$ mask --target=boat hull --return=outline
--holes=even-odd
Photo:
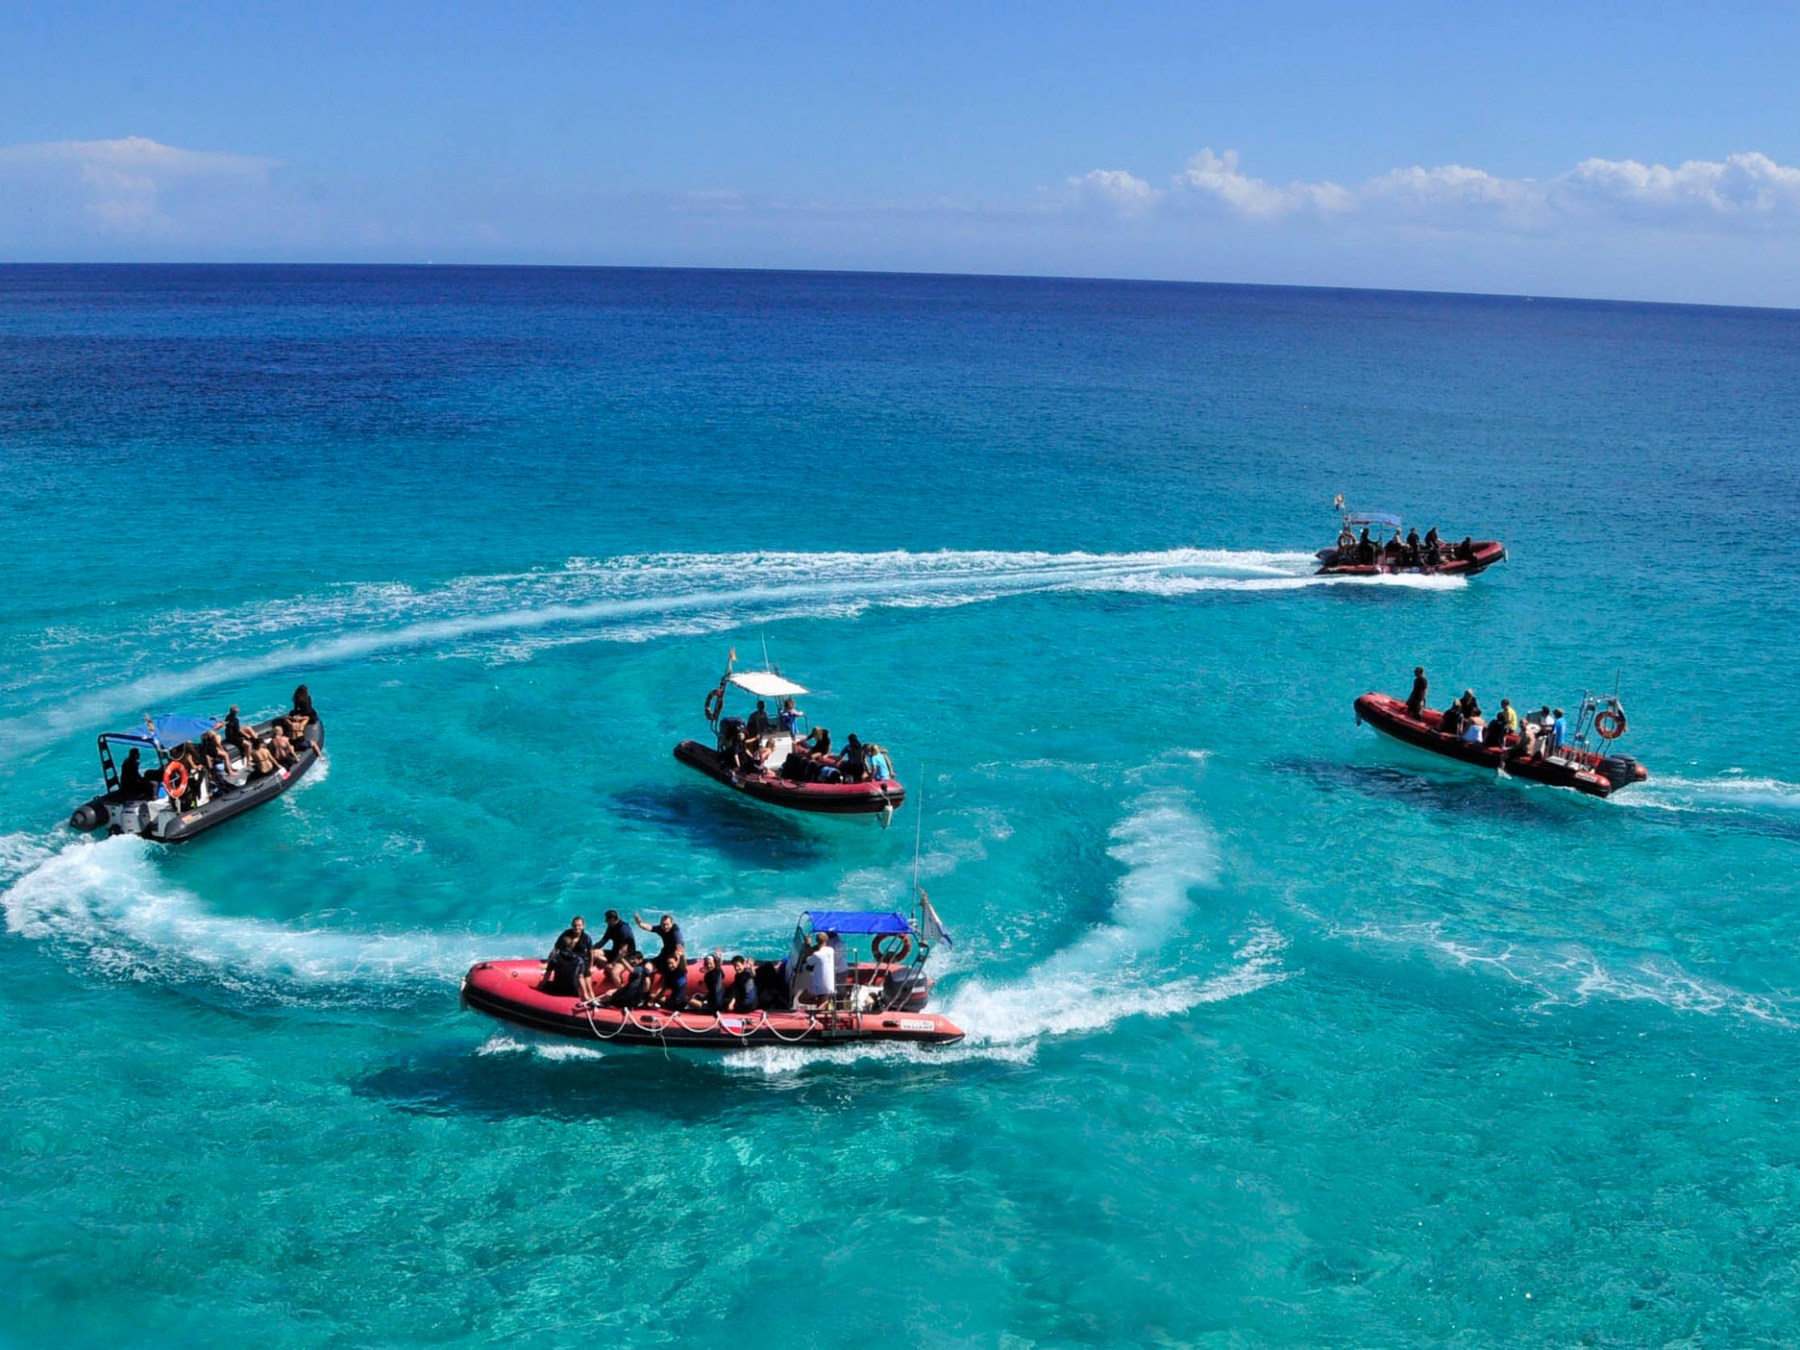
[[[905,802],[905,788],[896,780],[860,783],[797,783],[774,774],[746,775],[733,773],[720,760],[716,750],[690,738],[677,745],[672,753],[679,762],[746,796],[773,806],[814,813],[836,815],[874,815],[897,809]]]
[[[1504,560],[1507,555],[1504,545],[1498,541],[1477,541],[1473,548],[1473,557],[1466,559],[1446,557],[1437,567],[1408,567],[1392,566],[1379,562],[1372,564],[1341,563],[1334,561],[1339,552],[1336,548],[1320,550],[1316,556],[1321,560],[1320,575],[1366,576],[1408,574],[1412,575],[1473,576]]]
[[[1372,691],[1354,701],[1357,719],[1383,734],[1428,752],[1492,772],[1503,771],[1510,776],[1570,789],[1596,797],[1606,797],[1623,787],[1648,780],[1647,769],[1624,756],[1602,756],[1570,747],[1553,756],[1520,754],[1517,737],[1509,737],[1505,747],[1490,747],[1449,736],[1438,730],[1442,713],[1426,708],[1419,719],[1409,716],[1404,701]]]
[[[911,1010],[857,1011],[762,1010],[744,1013],[679,1012],[658,1008],[579,1008],[577,998],[548,991],[543,980],[543,963],[534,959],[478,962],[465,976],[462,989],[463,1002],[476,1011],[539,1032],[605,1044],[717,1051],[735,1051],[783,1046],[815,1048],[873,1042],[931,1046],[950,1045],[963,1039],[965,1032],[942,1015]],[[699,987],[699,964],[690,963],[690,990]]]

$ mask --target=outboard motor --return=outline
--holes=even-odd
[[[928,1001],[932,983],[922,970],[910,967],[891,971],[886,977],[882,1001],[890,1009],[909,1012],[922,1010]]]
[[[107,823],[109,814],[106,802],[103,797],[96,797],[78,808],[72,815],[69,822],[71,828],[80,831],[89,831],[100,828]]]
[[[1610,755],[1602,758],[1597,767],[1599,772],[1608,779],[1615,789],[1639,781],[1640,769],[1638,762],[1630,756],[1618,755]]]

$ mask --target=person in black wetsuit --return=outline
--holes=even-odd
[[[597,1000],[600,1006],[627,1009],[642,1007],[649,1000],[651,970],[648,963],[640,962],[630,967],[623,983],[614,992]]]
[[[630,926],[622,920],[617,910],[610,909],[605,912],[605,926],[600,941],[603,957],[610,962],[628,960],[637,954],[637,942]]]
[[[727,997],[724,987],[725,972],[717,954],[710,953],[702,959],[702,988],[685,1004],[688,1010],[715,1014],[725,1009]]]
[[[1361,532],[1357,547],[1357,561],[1359,565],[1370,566],[1376,563],[1378,555],[1377,547],[1371,538],[1366,525]]]
[[[584,1001],[593,999],[594,993],[591,981],[593,939],[586,930],[583,916],[573,916],[568,928],[560,934],[546,963],[546,974],[556,992],[578,994]]]
[[[1422,714],[1429,687],[1424,667],[1416,666],[1414,674],[1414,680],[1411,692],[1406,702],[1406,715],[1415,720],[1422,720]]]
[[[1454,738],[1460,738],[1464,718],[1460,702],[1450,702],[1441,715],[1439,729],[1444,735]]]
[[[640,914],[634,913],[634,923],[638,928],[657,935],[662,945],[650,964],[667,978],[671,973],[677,951],[684,951],[684,941],[682,931],[672,915],[664,913],[655,925],[645,924]],[[685,964],[682,972],[685,979]]]
[[[732,958],[734,981],[727,997],[727,1006],[731,1011],[744,1012],[755,1012],[758,1006],[758,993],[756,985],[754,964],[740,954]]]
[[[134,747],[128,753],[120,768],[119,779],[121,796],[128,801],[141,801],[154,800],[157,792],[157,778],[144,774],[141,767],[140,751]]]
[[[839,760],[838,773],[843,782],[856,783],[863,782],[867,778],[865,751],[863,746],[856,734],[852,733],[847,738],[844,750]]]
[[[1405,543],[1404,565],[1408,567],[1417,567],[1421,565],[1422,557],[1422,546],[1416,527],[1409,530]]]

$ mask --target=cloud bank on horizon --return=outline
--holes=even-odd
[[[1800,306],[1800,171],[1753,150],[1670,165],[1593,157],[1545,178],[1508,178],[1460,164],[1402,167],[1359,181],[1274,181],[1246,172],[1235,150],[1202,149],[1160,185],[1120,168],[1090,169],[1026,200],[800,201],[721,190],[639,194],[579,178],[498,185],[469,181],[345,182],[264,156],[170,146],[142,136],[0,146],[0,261],[220,260],[559,262],[1003,272],[1570,294]],[[1680,262],[1687,284],[1647,285],[1638,268]]]

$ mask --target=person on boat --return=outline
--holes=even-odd
[[[745,730],[749,738],[760,738],[767,735],[772,728],[764,700],[758,699],[755,708],[748,717]]]
[[[1429,528],[1424,539],[1424,546],[1428,548],[1436,546],[1441,547],[1441,541],[1438,529],[1434,526]]]
[[[1397,533],[1387,541],[1382,550],[1382,561],[1384,566],[1396,569],[1403,566],[1405,561],[1405,546]]]
[[[850,733],[847,738],[845,747],[837,765],[837,776],[843,781],[851,783],[860,783],[867,778],[866,752],[856,733]]]
[[[660,940],[660,949],[651,964],[665,975],[669,973],[677,951],[684,950],[684,940],[682,931],[672,915],[664,913],[655,925],[645,924],[640,914],[634,913],[634,923],[637,928],[657,935]]]
[[[1471,536],[1465,536],[1464,540],[1454,548],[1454,558],[1465,561],[1473,561],[1475,556],[1475,546]]]
[[[203,788],[206,782],[207,771],[198,749],[192,742],[182,742],[171,758],[182,763],[187,772],[188,781],[178,804],[182,810],[190,810],[203,802]]]
[[[1374,565],[1377,559],[1377,547],[1371,538],[1367,526],[1362,529],[1357,545],[1357,561],[1359,565],[1370,566]]]
[[[1440,567],[1444,561],[1443,547],[1440,541],[1433,537],[1424,545],[1422,562],[1424,567],[1434,569]]]
[[[1465,718],[1461,732],[1462,741],[1474,744],[1482,744],[1487,724],[1481,716],[1478,714]]]
[[[1553,748],[1557,751],[1564,750],[1566,743],[1566,725],[1564,709],[1559,707],[1554,709],[1550,727],[1550,732]]]
[[[685,947],[678,943],[665,964],[659,967],[662,978],[662,992],[654,1001],[667,1008],[678,1011],[686,1007],[689,997],[688,962]]]
[[[789,697],[784,700],[778,716],[779,729],[784,734],[791,736],[797,736],[798,722],[803,714],[796,706],[793,698]]]
[[[307,685],[301,684],[295,689],[291,708],[287,716],[290,724],[298,722],[297,730],[302,733],[308,725],[318,720]]]
[[[832,752],[831,732],[826,728],[815,726],[807,736],[799,744],[799,748],[804,748],[808,754],[827,758]]]
[[[203,734],[201,744],[201,755],[215,788],[219,789],[230,785],[233,770],[225,744],[217,731],[208,731]]]
[[[158,778],[142,772],[140,750],[134,747],[129,751],[120,767],[119,776],[119,792],[125,801],[147,801],[155,799],[158,789]]]
[[[1455,738],[1460,738],[1463,725],[1465,720],[1460,703],[1453,701],[1445,708],[1440,717],[1439,729],[1442,734]]]
[[[1410,529],[1405,544],[1405,566],[1417,568],[1420,564],[1422,557],[1422,545],[1416,527]]]
[[[725,972],[718,953],[709,953],[702,959],[701,987],[685,1004],[685,1010],[715,1014],[725,1010],[727,996],[724,985]]]
[[[626,1009],[635,1009],[643,1006],[649,1001],[652,971],[648,963],[642,961],[632,964],[617,962],[609,972],[615,987],[612,992],[595,1000],[598,1006]]]
[[[801,962],[798,975],[801,990],[799,1002],[813,1006],[829,1006],[835,1002],[836,990],[837,960],[828,943],[827,934],[814,933],[811,948]]]
[[[238,705],[230,705],[223,723],[223,738],[227,744],[242,746],[242,728]]]
[[[870,779],[879,782],[893,781],[894,775],[890,757],[884,747],[871,745],[866,748],[865,762]]]
[[[758,995],[754,964],[740,953],[731,959],[733,981],[726,997],[726,1009],[737,1012],[755,1012],[758,1006]]]
[[[1336,545],[1340,560],[1348,561],[1353,557],[1357,542],[1357,536],[1347,523],[1341,529],[1336,541]]]
[[[1508,735],[1507,725],[1502,715],[1497,713],[1484,730],[1481,743],[1488,748],[1503,748]]]
[[[260,778],[276,773],[280,767],[267,744],[259,740],[252,742],[245,754],[253,777]]]
[[[600,942],[603,957],[610,961],[624,961],[637,954],[637,942],[630,926],[623,922],[618,910],[608,909],[604,914],[605,925]]]
[[[278,764],[285,768],[294,768],[298,762],[298,754],[282,723],[278,721],[272,725],[268,745],[271,754]]]
[[[1482,710],[1471,688],[1465,690],[1459,701],[1465,720],[1482,717]]]
[[[580,919],[559,935],[546,962],[545,979],[552,993],[577,997],[584,1006],[594,1003],[596,996],[591,973],[591,938],[580,927]]]
[[[1518,734],[1520,727],[1520,719],[1517,712],[1510,703],[1508,698],[1503,697],[1500,704],[1500,709],[1495,719],[1505,726],[1507,734]]]
[[[1406,712],[1408,717],[1414,720],[1421,720],[1429,688],[1429,684],[1424,667],[1416,665],[1414,673],[1414,682],[1406,703]]]

